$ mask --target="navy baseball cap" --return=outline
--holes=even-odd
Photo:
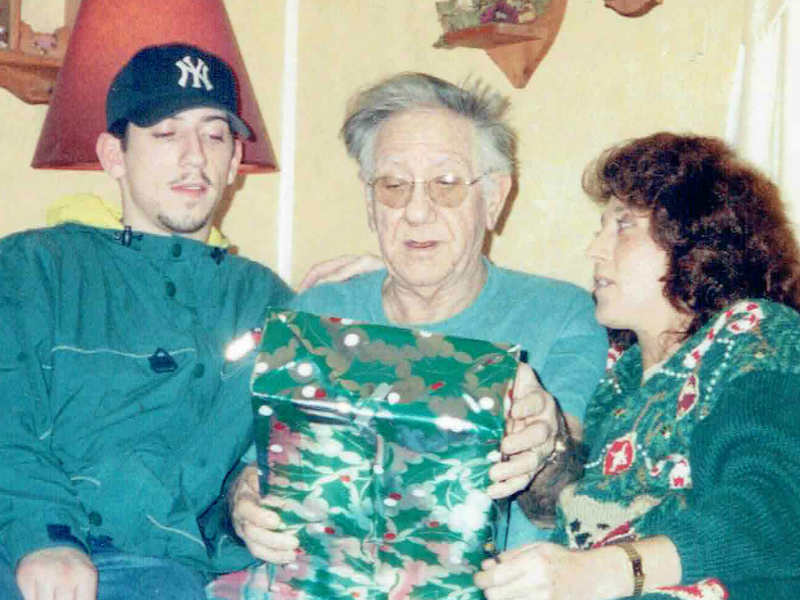
[[[124,132],[129,121],[141,127],[147,127],[187,109],[202,107],[219,108],[227,113],[231,130],[245,140],[251,137],[251,130],[238,115],[238,101],[235,76],[229,65],[218,57],[194,46],[183,44],[171,44],[147,47],[137,52],[115,77],[109,88],[106,100],[107,131],[117,134]]]

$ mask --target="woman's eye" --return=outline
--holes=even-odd
[[[166,139],[170,138],[174,136],[174,132],[170,131],[166,132],[162,132],[154,133],[153,136],[154,137],[158,139]]]

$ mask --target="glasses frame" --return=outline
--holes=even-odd
[[[373,178],[367,182],[367,186],[371,189],[375,198],[378,199],[375,190],[375,186],[380,180],[390,178],[399,180],[411,185],[404,204],[398,206],[394,206],[378,200],[382,205],[392,209],[405,209],[411,201],[413,197],[414,189],[416,185],[420,184],[424,185],[426,195],[434,205],[444,208],[456,208],[462,204],[467,194],[456,204],[453,205],[443,204],[437,201],[431,193],[429,186],[441,176],[425,180],[412,179],[407,179],[400,177],[395,177],[386,175]],[[493,171],[487,171],[471,180],[463,182],[464,187],[470,188]]]

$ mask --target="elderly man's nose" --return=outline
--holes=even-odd
[[[427,222],[435,213],[435,209],[433,201],[428,192],[428,188],[426,184],[422,182],[415,182],[412,186],[410,192],[410,197],[405,208],[405,213],[406,219],[410,222]]]

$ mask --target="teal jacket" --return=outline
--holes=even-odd
[[[267,305],[284,305],[292,291],[266,267],[186,238],[137,234],[78,225],[66,225],[14,235],[0,241],[0,502],[0,537],[14,564],[27,553],[49,546],[70,545],[87,549],[89,537],[125,552],[171,558],[208,573],[235,570],[253,561],[248,552],[228,536],[215,508],[225,481],[250,442],[251,414],[248,386],[252,353],[236,361],[224,361],[224,348],[230,340],[262,324]]]

